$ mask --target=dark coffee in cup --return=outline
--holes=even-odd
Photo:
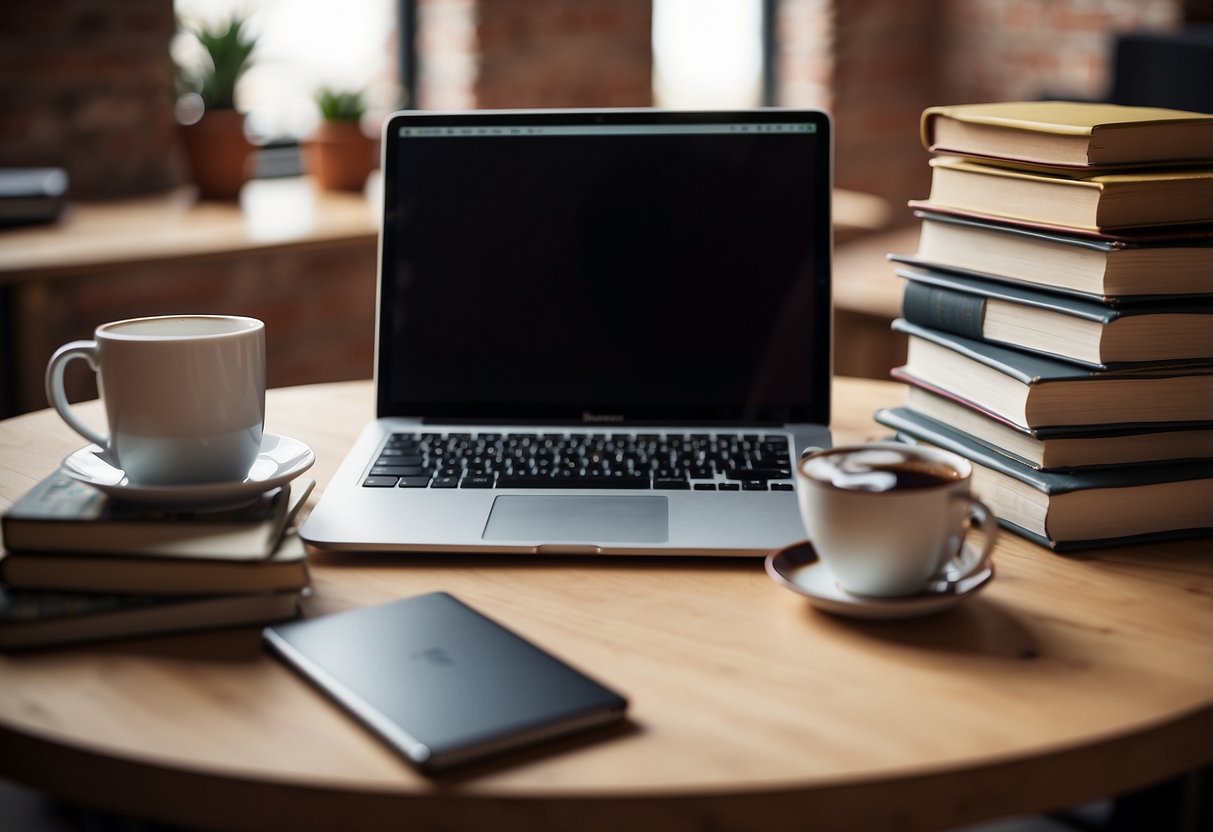
[[[802,469],[806,476],[844,490],[882,492],[937,487],[964,479],[960,471],[943,461],[927,459],[911,451],[882,446],[866,449],[835,453],[826,452],[815,455],[804,462]]]
[[[910,596],[943,583],[948,587],[986,567],[997,532],[997,520],[969,491],[973,467],[968,460],[939,448],[895,443],[871,443],[816,452],[799,460],[797,495],[810,543],[841,589],[862,596],[887,597]],[[964,542],[971,529],[979,529],[984,542],[980,549]]]

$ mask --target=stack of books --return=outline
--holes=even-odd
[[[905,406],[878,411],[875,418],[905,439],[947,447],[976,463],[974,488],[1009,529],[1057,550],[1213,533],[1213,115],[1148,108],[1062,102],[1026,102],[928,108],[922,116],[923,143],[934,155],[930,198],[910,203],[922,221],[918,252],[889,255],[906,281],[902,314],[893,327],[908,335],[908,361],[892,375],[910,386]]]
[[[2,522],[4,553],[0,561],[0,649],[15,649],[128,636],[268,622],[293,617],[310,583],[305,549],[294,528],[295,515],[315,484],[310,481],[279,487],[242,506],[227,509],[181,511],[117,501],[58,470],[26,493],[4,513]]]

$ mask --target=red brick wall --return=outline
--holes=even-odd
[[[1148,30],[1174,30],[1183,22],[1183,0],[944,0],[946,47],[941,60],[947,93],[954,103],[1004,99],[1031,99],[1045,97],[1100,99],[1109,92],[1111,41],[1117,32]]]
[[[929,180],[916,137],[920,111],[935,100],[938,39],[933,0],[781,0],[777,13],[778,70],[780,82],[778,103],[787,106],[822,107],[834,117],[836,182],[840,187],[881,195],[899,206],[912,196],[920,196]]]
[[[41,399],[41,374],[53,349],[66,341],[91,338],[97,324],[131,317],[189,312],[249,315],[266,322],[268,385],[275,387],[323,381],[370,378],[373,372],[376,247],[371,242],[336,244],[330,248],[242,253],[168,266],[154,264],[53,281],[50,287],[53,299],[38,321],[37,336],[44,341],[36,356],[24,356],[19,387],[31,406],[45,406]],[[69,397],[75,400],[97,396],[91,373],[74,366],[67,377]]]
[[[831,109],[834,103],[833,88],[835,65],[834,55],[835,41],[835,0],[782,0],[778,5],[775,19],[776,75],[779,80],[776,103],[785,106]]]
[[[69,173],[72,194],[79,197],[117,196],[160,190],[181,181],[173,106],[173,78],[168,46],[175,28],[172,0],[4,0],[0,5],[0,166],[63,166]]]
[[[898,221],[912,221],[904,200],[925,195],[929,176],[917,135],[917,116],[927,104],[1054,95],[1098,97],[1107,89],[1110,36],[1121,29],[1175,29],[1183,18],[1184,0],[781,0],[777,9],[781,105],[824,107],[835,114],[838,185],[883,195],[893,203]],[[0,165],[60,164],[69,168],[75,197],[117,195],[160,189],[179,181],[168,44],[174,27],[171,0],[5,0],[0,3]],[[48,349],[67,340],[87,337],[97,322],[136,315],[192,311],[219,311],[256,315],[268,323],[271,385],[369,376],[373,352],[374,252],[367,248],[235,256],[166,270],[151,266],[56,283],[47,315],[38,321]],[[651,102],[651,0],[419,0],[420,103],[427,107],[643,106]],[[45,356],[33,358],[37,377]]]
[[[834,114],[836,133],[836,179],[838,186],[878,194],[890,200],[900,223],[912,222],[912,215],[902,207],[909,198],[925,196],[930,181],[925,154],[918,141],[918,117],[923,108],[933,104],[1054,97],[1101,98],[1109,91],[1111,42],[1116,32],[1140,29],[1175,29],[1183,19],[1183,0],[781,0],[777,9],[781,105],[823,107]]]
[[[467,107],[489,108],[646,106],[652,103],[651,0],[420,0],[418,7],[419,103],[424,108]]]
[[[933,0],[840,0],[836,5],[836,29],[833,109],[837,124],[836,167],[839,186],[890,198],[899,209],[909,195],[922,195],[928,181],[925,158],[917,142],[918,122],[922,109],[933,102],[938,83],[936,57],[939,46]]]
[[[778,15],[781,104],[823,106],[836,114],[840,185],[885,194],[898,201],[921,190],[921,181],[901,161],[915,111],[930,103],[1058,96],[1099,97],[1108,89],[1108,40],[1117,30],[1177,28],[1183,16],[1184,0],[780,0]],[[0,13],[0,165],[58,164],[68,168],[77,197],[113,196],[158,190],[180,182],[181,172],[172,106],[172,71],[167,48],[175,27],[171,0],[5,0]],[[651,103],[651,0],[419,0],[420,102],[424,107],[641,106]]]

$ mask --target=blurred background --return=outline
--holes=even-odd
[[[52,169],[57,191],[42,194],[50,208],[30,222],[0,221],[0,417],[46,407],[41,378],[52,349],[66,341],[90,337],[97,324],[125,317],[186,312],[246,313],[266,320],[270,386],[371,377],[373,350],[377,216],[373,174],[343,192],[321,189],[305,152],[325,121],[316,96],[322,86],[359,95],[354,121],[371,136],[385,113],[397,108],[660,107],[721,109],[772,106],[825,108],[833,114],[836,134],[836,368],[841,373],[882,378],[905,348],[887,329],[901,292],[883,253],[915,248],[916,223],[905,201],[927,195],[930,174],[918,135],[919,114],[928,105],[1042,98],[1111,101],[1213,112],[1213,0],[176,0],[3,0],[0,4],[0,169]],[[181,74],[205,69],[207,58],[192,31],[230,21],[235,14],[253,45],[251,64],[235,86],[235,104],[254,155],[248,181],[229,199],[201,200],[186,157],[182,122],[195,118],[181,103]],[[0,827],[45,829],[102,827],[48,820],[41,804],[0,780]],[[82,370],[68,382],[76,399],[97,395],[90,373]],[[28,205],[21,193],[0,189],[0,207]]]
[[[1212,0],[176,0],[5,0],[0,12],[0,166],[54,164],[68,169],[74,197],[87,198],[146,193],[184,182],[174,111],[174,59],[197,62],[198,48],[180,33],[178,23],[221,21],[235,13],[247,18],[247,31],[257,38],[253,64],[237,86],[237,107],[249,114],[249,129],[260,143],[304,139],[318,122],[312,93],[321,85],[364,89],[372,109],[382,112],[403,106],[437,108],[646,106],[712,108],[766,105],[824,107],[835,114],[838,138],[838,185],[902,201],[920,195],[927,182],[917,142],[917,116],[929,104],[1050,97],[1104,100],[1114,96],[1117,45],[1127,37],[1166,35],[1169,42],[1213,24]]]
[[[881,377],[900,360],[901,343],[886,330],[901,291],[882,255],[915,246],[914,217],[904,203],[927,195],[929,171],[918,136],[918,115],[928,105],[1017,99],[1066,98],[1213,110],[1213,0],[176,0],[6,0],[0,6],[0,168],[51,168],[65,173],[61,207],[46,225],[0,228],[0,416],[45,406],[41,376],[51,349],[68,340],[88,337],[99,322],[138,315],[217,311],[261,316],[268,325],[271,386],[371,376],[375,253],[374,175],[359,174],[351,193],[319,189],[312,147],[325,124],[316,94],[322,88],[358,94],[354,122],[372,137],[386,112],[398,108],[661,107],[671,108],[816,107],[833,113],[836,135],[836,313],[840,373]],[[201,200],[185,151],[186,122],[199,116],[181,103],[182,79],[206,67],[206,55],[193,33],[235,17],[252,47],[251,63],[235,85],[235,105],[252,148],[251,180],[225,202]],[[89,377],[68,380],[76,398],[95,395]]]

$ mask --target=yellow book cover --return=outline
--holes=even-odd
[[[920,119],[921,143],[930,151],[1037,165],[1079,168],[1213,163],[1213,115],[1159,108],[1067,101],[1038,101],[1034,102],[1005,102],[927,107]]]
[[[931,159],[933,174],[929,204],[984,215],[1092,231],[1213,222],[1213,170],[1190,169],[1141,171],[1085,176],[1058,176],[1021,171],[944,156]]]

